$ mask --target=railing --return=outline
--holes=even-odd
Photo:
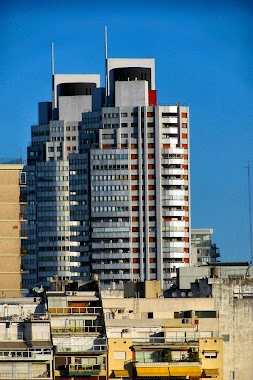
[[[33,320],[31,321],[40,320],[49,320],[49,317],[47,313],[30,313],[32,314],[27,314],[27,315],[23,317],[23,319],[28,320]]]
[[[25,162],[21,159],[23,158],[2,158],[1,156],[0,160],[0,164],[22,164]]]
[[[135,367],[142,366],[145,364],[151,367],[152,366],[153,367],[157,366],[158,367],[162,366],[171,367],[176,367],[193,366],[200,365],[201,361],[200,359],[190,360],[182,360],[164,361],[155,361],[153,362],[146,359],[140,359],[142,360],[137,361],[139,360],[134,361],[133,363]]]
[[[0,339],[2,342],[2,340],[6,341],[7,340],[23,340],[23,334],[22,332],[18,332],[15,334],[10,334],[4,333],[6,334],[0,334]]]
[[[28,379],[47,378],[52,378],[47,371],[43,372],[27,372],[17,371],[19,372],[11,371],[3,371],[1,370],[0,374],[0,378],[9,379],[23,379],[21,380]]]
[[[33,358],[44,360],[48,360],[48,356],[51,356],[52,354],[51,350],[49,349],[44,350],[38,351],[39,350],[33,351],[12,351],[14,350],[8,351],[4,351],[0,352],[0,361],[8,359],[9,360],[13,359],[17,360],[21,360]]]
[[[68,326],[64,327],[52,327],[52,333],[58,334],[65,333],[72,333],[70,332],[77,333],[98,333],[101,331],[102,327],[103,326]]]
[[[32,336],[32,340],[33,340],[37,341],[35,340],[45,341],[45,340],[49,341],[51,338],[50,332],[49,331],[47,332],[41,332],[33,333]]]
[[[135,344],[158,344],[179,343],[187,343],[198,342],[200,338],[218,336],[218,335],[213,332],[209,331],[205,331],[201,332],[192,332],[192,334],[187,333],[187,335],[183,337],[179,331],[179,334],[177,335],[176,331],[174,336],[164,337],[155,337],[149,336],[151,337],[136,338],[132,338],[132,342]]]
[[[105,342],[101,344],[87,345],[74,345],[70,343],[68,344],[62,344],[57,347],[58,352],[94,352],[96,351],[103,352],[108,350],[107,342]]]
[[[58,307],[54,308],[52,307],[47,311],[52,314],[101,314],[102,312],[102,308],[100,307]]]
[[[136,359],[135,362],[138,365],[144,364],[148,364],[153,366],[157,365],[158,367],[162,363],[167,366],[172,366],[172,365],[176,366],[181,364],[183,365],[187,365],[184,363],[201,363],[201,359],[200,359],[197,357],[193,357],[185,356],[187,357],[183,357],[180,359],[170,359],[169,361],[165,359],[163,360],[159,360],[156,358],[155,360],[149,359]]]
[[[72,373],[70,372],[76,372],[76,371],[80,372],[93,371],[98,371],[105,370],[105,365],[103,364],[95,364],[91,365],[87,364],[88,365],[82,364],[69,364],[71,365],[66,365],[66,369],[68,369],[70,374]]]

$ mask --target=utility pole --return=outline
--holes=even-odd
[[[250,242],[250,263],[252,264],[253,255],[252,252],[253,251],[252,246],[252,220],[251,203],[251,195],[250,178],[250,163],[248,160],[247,164],[246,169],[247,167],[248,186],[248,192],[249,210],[249,224]]]

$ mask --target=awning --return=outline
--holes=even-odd
[[[46,348],[51,349],[52,347],[52,343],[49,341],[31,341],[29,345],[27,346],[30,348],[42,348],[40,349]]]
[[[126,370],[113,370],[114,376],[117,377],[129,377],[128,371]]]
[[[147,376],[145,377],[152,376],[169,376],[169,372],[168,367],[136,367],[137,375],[138,377],[142,377]]]
[[[28,348],[24,341],[12,342],[8,341],[3,341],[1,342],[0,343],[0,351],[4,351],[13,350],[13,351],[28,350]]]
[[[201,368],[199,367],[184,366],[180,367],[170,367],[169,370],[169,375],[172,376],[201,376]]]
[[[206,376],[213,375],[217,375],[218,377],[219,373],[218,369],[204,369],[203,372],[204,370],[204,375]]]

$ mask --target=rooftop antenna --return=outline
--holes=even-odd
[[[108,100],[108,51],[107,34],[107,26],[105,26],[104,33],[105,51],[105,106],[107,106]]]
[[[251,203],[251,197],[250,180],[250,163],[248,160],[247,164],[246,169],[247,167],[248,186],[248,192],[249,210],[249,224],[250,242],[250,262],[252,263],[253,256],[252,239],[252,220]]]
[[[54,67],[54,44],[52,41],[51,50],[51,66],[52,82],[52,108],[54,111],[55,107],[55,101],[54,84],[54,76],[55,72]]]

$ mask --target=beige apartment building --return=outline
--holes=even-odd
[[[22,164],[0,164],[0,259],[1,263],[0,268],[0,297],[17,297],[21,295],[21,250],[25,251],[21,246],[21,241],[25,235],[24,228],[26,219],[25,206],[25,198],[22,198],[22,187],[25,187],[26,182],[25,173],[22,172],[23,166]]]

